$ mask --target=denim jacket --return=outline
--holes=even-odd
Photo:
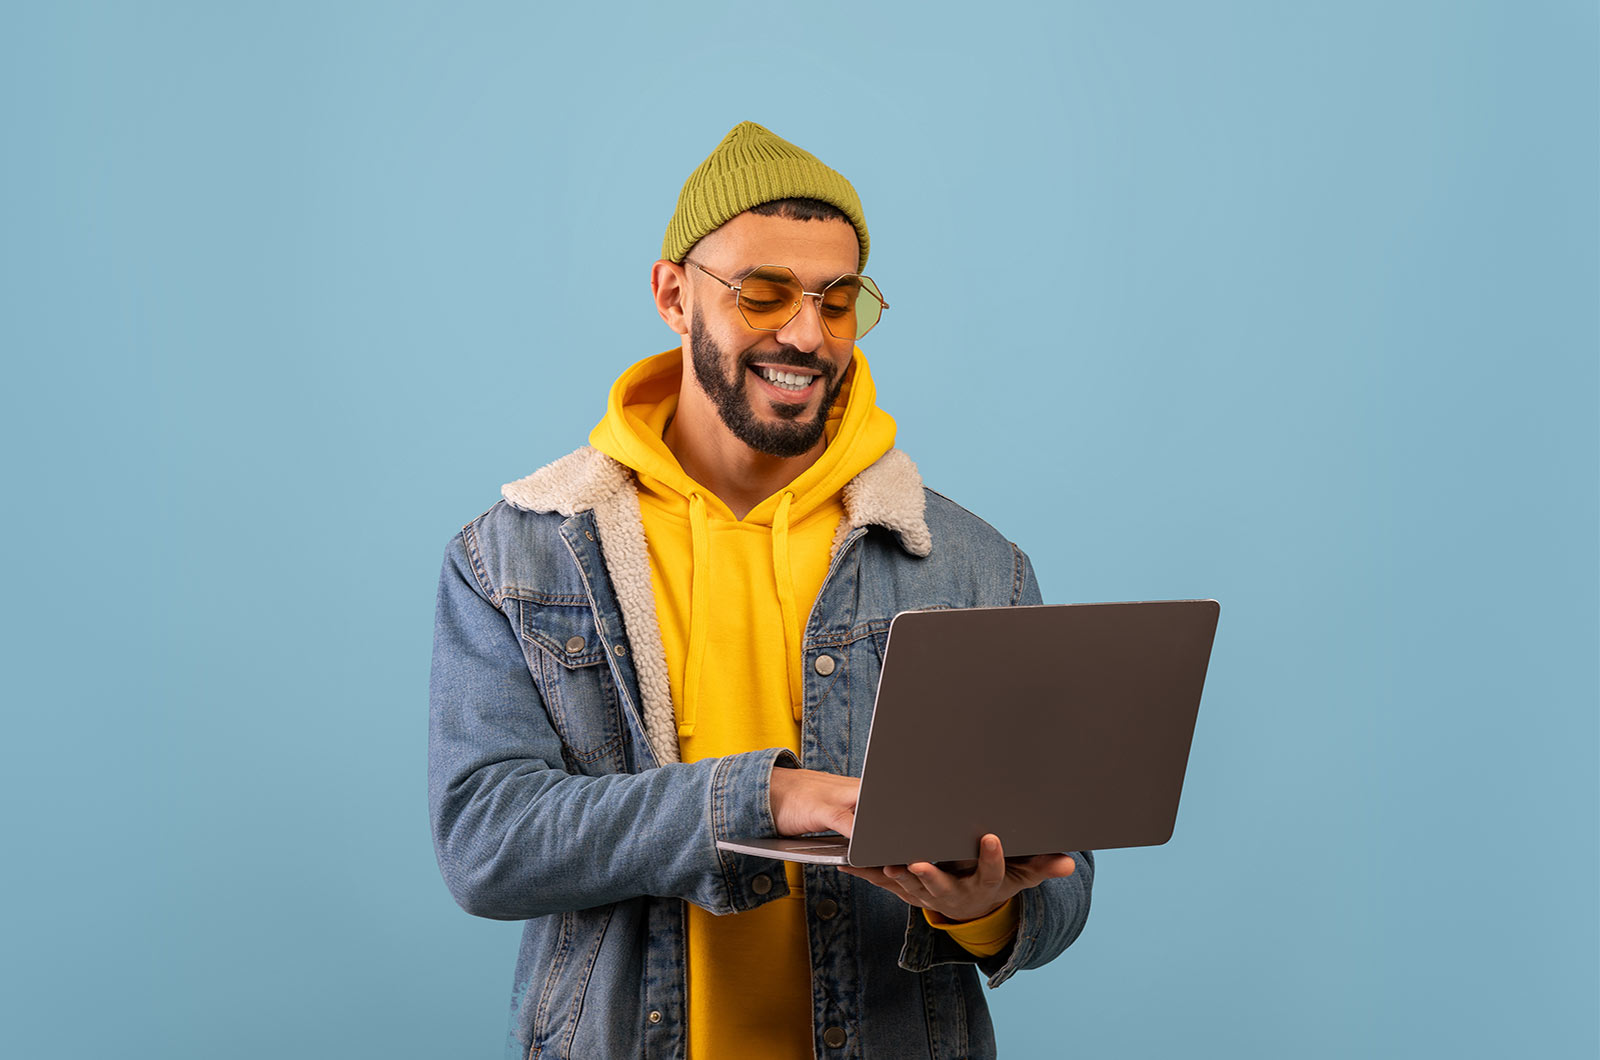
[[[776,834],[767,791],[774,764],[859,776],[889,622],[902,609],[1037,604],[1041,597],[1027,556],[976,516],[923,486],[910,459],[893,449],[850,483],[829,569],[803,632],[805,675],[801,755],[774,747],[686,764],[680,762],[636,490],[628,469],[587,446],[502,490],[504,499],[462,529],[447,546],[438,592],[430,693],[429,804],[437,861],[453,898],[470,914],[525,922],[514,982],[508,1056],[537,1058],[685,1057],[685,901],[722,915],[749,910],[789,893],[783,868],[775,861],[718,851],[717,839]],[[1078,851],[1075,875],[1023,891],[1016,939],[995,957],[977,959],[890,893],[826,867],[804,867],[816,1054],[825,1058],[993,1057],[994,1032],[974,967],[995,987],[1020,969],[1042,966],[1075,941],[1089,914],[1093,853]],[[953,783],[961,779],[958,759],[947,764]]]

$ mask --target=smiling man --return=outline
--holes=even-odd
[[[996,836],[985,836],[975,866],[803,867],[718,851],[719,838],[850,830],[887,623],[901,609],[1037,604],[1041,597],[1026,556],[985,522],[925,487],[881,408],[859,341],[878,325],[888,304],[865,270],[869,238],[859,198],[843,176],[759,125],[737,125],[685,183],[650,279],[656,310],[680,344],[624,371],[587,446],[502,489],[502,499],[449,542],[439,588],[431,691],[430,804],[438,862],[453,896],[475,915],[526,921],[515,977],[509,1052],[534,1057],[992,1057],[995,1042],[975,968],[994,984],[1053,959],[1077,937],[1089,913],[1092,853],[1007,859]],[[962,747],[951,746],[948,762],[929,763],[960,783]]]

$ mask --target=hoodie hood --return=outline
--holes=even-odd
[[[638,361],[619,377],[610,391],[606,415],[590,434],[590,444],[636,472],[648,489],[672,491],[686,498],[699,492],[713,512],[732,520],[732,510],[687,475],[662,438],[665,430],[676,410],[683,369],[682,351],[676,349]],[[789,519],[799,521],[831,498],[893,446],[896,426],[892,416],[877,407],[875,389],[864,354],[856,347],[845,381],[830,411],[825,431],[828,444],[820,458],[781,490],[761,502],[744,517],[743,522],[771,526],[785,493],[791,494]]]

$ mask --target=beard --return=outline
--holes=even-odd
[[[734,360],[732,377],[723,376],[724,351],[711,338],[698,314],[691,320],[690,341],[694,376],[715,407],[720,419],[735,437],[756,451],[779,457],[797,457],[809,452],[824,435],[829,413],[841,389],[846,372],[841,369],[835,378],[829,363],[817,355],[786,346],[773,353],[744,352]],[[758,360],[767,364],[818,371],[824,390],[816,415],[802,420],[807,404],[773,403],[772,408],[780,422],[765,422],[757,418],[746,387],[752,363]]]

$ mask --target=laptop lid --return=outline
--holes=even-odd
[[[1163,844],[1172,833],[1220,606],[1214,599],[900,612],[891,623],[864,763],[853,834],[846,856],[829,856],[815,839],[731,841],[718,846],[773,857],[867,866],[975,858],[978,840],[986,831],[999,834],[1007,856]]]

